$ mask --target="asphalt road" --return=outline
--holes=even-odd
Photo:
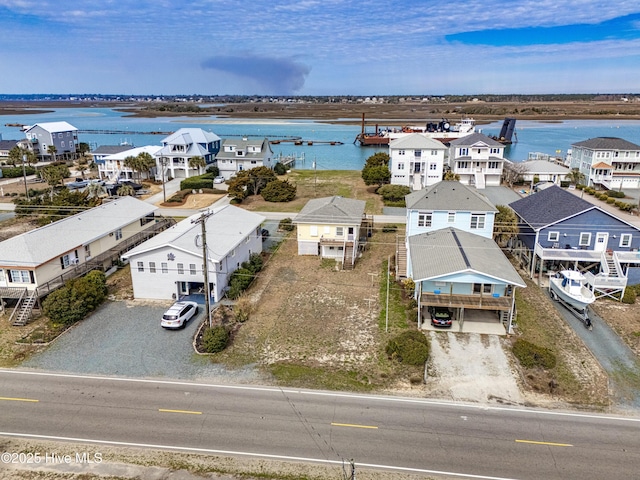
[[[491,479],[637,479],[640,462],[640,418],[454,404],[411,398],[374,396],[247,386],[209,385],[196,383],[82,376],[0,370],[0,436],[10,436],[109,443],[216,454],[340,464],[343,459],[352,459],[362,468],[390,469],[410,473]]]

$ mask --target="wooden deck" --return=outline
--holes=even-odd
[[[512,306],[512,297],[500,296],[502,297],[494,297],[490,295],[467,295],[445,294],[422,293],[420,301],[420,306],[435,306],[455,308],[484,309],[482,310],[510,310]]]

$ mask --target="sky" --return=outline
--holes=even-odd
[[[393,1],[343,0],[0,0],[0,94],[50,93],[148,95],[355,95],[359,96],[578,93],[640,93],[640,2],[636,0],[399,0]]]

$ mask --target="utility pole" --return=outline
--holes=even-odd
[[[162,173],[163,194],[163,203],[166,203],[166,194],[165,181],[165,177],[166,161],[167,161],[166,157],[161,157]]]
[[[27,155],[23,154],[22,158],[23,176],[25,191],[25,195],[26,193],[27,200],[30,200],[28,191],[26,175],[26,169],[25,164],[27,160]]]
[[[199,218],[191,220],[191,223],[200,223],[201,227],[202,247],[204,280],[205,286],[205,309],[206,317],[208,321],[210,329],[212,326],[210,298],[211,296],[208,271],[208,255],[206,237],[206,221],[214,212],[207,211],[202,213]]]

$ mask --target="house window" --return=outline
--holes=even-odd
[[[490,294],[492,291],[492,285],[490,284],[486,284],[474,283],[473,286],[473,293],[476,294]]]
[[[177,264],[178,274],[184,274],[184,265],[182,263],[179,263]]]
[[[156,263],[154,262],[149,262],[149,267],[150,273],[156,273]]]
[[[490,151],[491,154],[499,154],[500,151],[499,148],[491,148]]]
[[[437,164],[433,163],[432,162],[429,166],[429,168],[432,172],[433,171],[437,170]]]
[[[493,161],[489,162],[488,163],[488,168],[491,169],[499,169],[499,162]]]
[[[73,255],[67,254],[66,254],[61,257],[60,258],[61,268],[63,269],[67,268],[73,264],[77,264],[78,262],[77,257]]]
[[[137,268],[138,272],[144,272],[144,263],[142,261],[138,261],[140,262],[137,262]]]
[[[470,228],[473,229],[484,229],[485,227],[485,215],[483,214],[473,214],[471,215],[471,219]]]
[[[468,154],[468,148],[460,148],[459,151],[459,155],[462,156],[467,156]]]
[[[631,246],[632,236],[631,234],[622,234],[620,240],[619,246],[622,247],[629,247]]]
[[[455,212],[448,212],[448,217],[447,219],[448,223],[453,223],[455,222],[455,218],[456,214]]]
[[[91,258],[91,252],[90,245],[86,245],[84,246],[85,254],[85,260],[87,260]]]
[[[583,233],[580,233],[579,245],[582,246],[589,246],[590,244],[591,237],[591,233],[585,232],[581,232]]]
[[[414,156],[420,158],[421,158],[421,155],[422,151],[420,150],[415,150],[414,152]]]
[[[196,275],[196,264],[189,264],[190,271],[190,275]]]
[[[398,163],[398,170],[404,170],[405,164],[403,162],[399,162],[401,163]]]
[[[166,262],[162,262],[161,265],[161,269],[163,274],[169,273],[168,272],[168,264]]]
[[[558,242],[559,240],[559,232],[549,232],[548,235],[548,241],[551,242]]]
[[[324,226],[323,230],[323,234],[325,235],[329,235],[331,231],[331,227],[329,226]]]
[[[235,257],[236,253],[236,249],[234,248],[231,253],[231,257]]]
[[[336,237],[343,237],[344,233],[344,227],[336,227]]]
[[[115,232],[115,237],[116,241],[122,239],[122,229],[117,229]]]
[[[432,213],[428,212],[423,212],[418,214],[418,227],[431,227],[432,223]]]
[[[318,227],[314,225],[310,226],[310,236],[313,237],[317,237],[318,235]]]
[[[432,156],[436,156],[438,153],[438,151],[436,150],[431,150],[431,154]]]
[[[399,150],[398,153],[398,155],[405,155],[405,150]]]
[[[468,169],[469,167],[469,162],[465,161],[461,161],[463,162],[458,162],[458,168],[461,169]]]
[[[30,272],[26,270],[9,270],[9,281],[13,283],[32,283],[31,281]]]

